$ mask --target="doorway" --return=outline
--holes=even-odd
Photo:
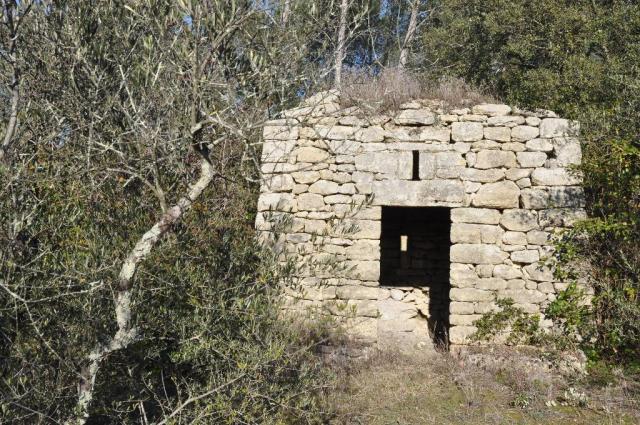
[[[434,344],[446,346],[448,340],[449,318],[449,274],[450,264],[449,260],[450,244],[450,209],[441,207],[382,207],[381,256],[380,262],[381,268],[380,285],[392,288],[418,288],[428,293],[428,306],[427,323]]]

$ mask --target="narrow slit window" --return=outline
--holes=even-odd
[[[419,171],[419,151],[415,150],[413,151],[412,152],[412,180],[416,181],[420,180]]]
[[[408,250],[408,236],[406,235],[401,235],[400,238],[400,248],[401,252],[407,252]]]

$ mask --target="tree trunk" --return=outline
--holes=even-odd
[[[399,69],[404,69],[408,60],[409,47],[412,41],[416,31],[417,23],[418,12],[420,0],[414,0],[411,6],[411,13],[409,23],[403,44],[400,53],[399,61],[398,66]]]
[[[338,36],[335,60],[335,80],[334,84],[336,89],[341,90],[341,74],[343,62],[345,54],[345,43],[346,25],[348,8],[349,4],[348,0],[342,0],[340,8],[340,19],[338,31]]]
[[[283,27],[287,25],[291,11],[291,0],[284,0],[282,13],[281,18],[281,22]]]
[[[89,416],[89,409],[94,393],[95,380],[101,363],[110,353],[126,348],[137,339],[138,335],[132,321],[132,313],[131,300],[134,276],[138,266],[150,253],[153,248],[175,223],[179,221],[183,215],[191,206],[213,179],[214,175],[213,167],[207,158],[203,157],[201,164],[200,175],[199,179],[189,188],[188,193],[166,212],[159,219],[138,241],[123,263],[119,275],[114,307],[118,329],[114,336],[105,344],[98,344],[88,357],[88,364],[82,369],[80,381],[78,386],[79,392],[76,408],[77,416],[66,423],[68,424],[85,424]]]

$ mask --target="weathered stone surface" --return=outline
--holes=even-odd
[[[402,111],[398,114],[394,120],[395,123],[399,125],[431,125],[435,123],[435,114],[429,110],[423,109],[407,109]]]
[[[513,109],[510,106],[501,104],[481,104],[472,107],[472,113],[475,114],[485,115],[492,116],[498,116],[509,115]]]
[[[511,210],[504,210],[500,223],[507,230],[524,232],[538,228],[537,216],[535,213],[526,209],[513,209]]]
[[[296,140],[285,140],[281,141],[264,141],[261,159],[262,157],[262,162],[284,162],[288,161],[292,151],[296,145]]]
[[[505,289],[507,284],[505,280],[500,278],[484,278],[476,280],[475,288],[483,290],[490,290],[492,291]]]
[[[313,147],[301,147],[296,150],[296,158],[298,162],[316,163],[324,161],[328,159],[330,155],[329,152],[325,151],[325,150]]]
[[[295,205],[296,201],[292,195],[287,193],[273,193],[271,194],[262,194],[259,199],[258,204],[258,211],[264,211],[269,210],[278,211],[282,211],[286,212],[294,210]]]
[[[354,139],[355,137],[356,127],[336,125],[327,126],[315,125],[314,130],[318,137],[321,138],[331,140],[341,140]]]
[[[285,174],[278,174],[265,177],[263,183],[263,187],[264,191],[272,192],[276,192],[291,191],[294,186],[294,181],[291,175]]]
[[[498,291],[498,298],[510,298],[514,300],[514,302],[521,304],[535,303],[539,303],[546,300],[546,296],[538,291],[524,289],[512,290],[506,289],[508,290]]]
[[[533,139],[526,142],[526,146],[527,150],[532,151],[551,152],[553,149],[553,144],[547,139]]]
[[[491,291],[472,288],[452,288],[450,291],[450,299],[453,301],[467,302],[476,301],[489,301],[493,299],[493,295]]]
[[[548,232],[534,230],[527,232],[527,243],[533,245],[546,245],[551,242],[550,235]]]
[[[457,314],[455,315],[462,314],[473,314],[474,312],[474,304],[470,302],[457,302],[455,301],[450,303],[450,314]]]
[[[577,175],[564,168],[556,168],[552,169],[542,168],[537,168],[532,173],[531,177],[533,185],[560,186],[568,186],[580,184],[581,178]]]
[[[450,260],[455,263],[480,264],[501,264],[508,256],[508,254],[503,252],[498,246],[485,244],[456,244],[451,247],[450,254]]]
[[[295,125],[278,125],[276,126],[265,126],[263,132],[263,136],[265,140],[296,140],[298,136],[299,127]]]
[[[401,179],[410,179],[412,170],[411,166],[412,156],[411,152],[372,152],[355,156],[355,166],[358,171],[370,172],[387,174],[389,177],[393,177]]]
[[[483,127],[481,123],[468,122],[454,122],[451,126],[451,136],[454,141],[459,142],[478,141],[482,139],[484,134]]]
[[[311,193],[326,195],[336,194],[338,191],[339,185],[333,181],[323,180],[318,180],[309,187],[308,191]]]
[[[511,129],[504,127],[484,127],[484,138],[490,140],[501,142],[511,142]]]
[[[356,260],[374,260],[380,258],[380,242],[376,240],[356,240],[353,245],[346,247],[345,253],[348,258]]]
[[[576,221],[586,219],[586,213],[583,209],[565,208],[542,210],[540,210],[540,226],[545,228],[550,226],[561,227],[570,227],[574,225]]]
[[[579,129],[577,124],[568,120],[564,119],[556,118],[546,118],[542,120],[540,127],[540,137],[545,138],[563,137],[568,136],[575,136]]]
[[[464,223],[453,223],[451,227],[451,243],[469,243],[473,244],[482,243],[495,243],[500,240],[504,232],[499,226],[491,225],[474,224]]]
[[[511,135],[511,140],[519,142],[525,142],[535,138],[539,136],[539,131],[538,127],[526,126],[517,126],[512,128]]]
[[[321,209],[325,207],[324,201],[322,195],[309,193],[306,193],[298,195],[297,200],[297,205],[299,210],[304,211],[312,211]]]
[[[453,223],[466,223],[489,224],[499,224],[501,216],[500,212],[494,209],[470,208],[455,208],[451,210],[451,219]]]
[[[495,266],[493,270],[493,274],[496,278],[507,279],[505,280],[517,279],[522,278],[523,274],[520,268],[516,266],[500,264]],[[506,282],[505,287],[506,289]]]
[[[548,208],[549,204],[549,195],[547,191],[542,189],[534,189],[531,188],[527,189],[522,189],[521,194],[522,207],[526,209],[541,209]]]
[[[461,171],[461,178],[465,180],[484,183],[488,183],[495,182],[504,178],[505,174],[504,170],[496,169],[481,170],[477,169],[468,168]]]
[[[338,299],[349,300],[377,300],[381,288],[375,287],[371,287],[351,285],[341,286],[336,288],[335,292]]]
[[[527,245],[527,240],[526,233],[517,231],[506,231],[503,236],[503,243],[511,245]]]
[[[510,256],[511,260],[515,263],[532,263],[536,262],[540,259],[538,250],[522,250],[520,251],[516,251],[512,252]]]
[[[385,132],[383,128],[378,126],[371,126],[373,127],[362,128],[357,130],[355,136],[356,140],[363,143],[382,142],[385,136]]]
[[[509,151],[501,151],[483,150],[477,153],[477,158],[475,164],[475,168],[484,169],[504,167],[507,168],[511,168],[516,166],[516,157],[514,153]]]
[[[534,168],[544,166],[547,156],[544,152],[517,152],[517,159],[520,166],[526,168]]]
[[[487,124],[491,126],[499,126],[512,127],[526,123],[524,117],[520,116],[497,116],[495,117],[491,117],[487,119]]]
[[[547,266],[539,264],[531,264],[523,267],[525,277],[528,279],[541,282],[551,282],[554,280],[553,275],[553,270]]]
[[[559,138],[553,139],[553,149],[557,165],[564,167],[571,165],[576,165],[581,163],[582,156],[580,143],[578,139],[574,138],[570,138]]]
[[[568,187],[561,187],[553,187],[549,189],[549,206],[558,208],[567,207],[579,208],[585,206],[585,197],[584,188],[576,186]]]
[[[461,181],[451,180],[402,181],[387,180],[373,182],[374,204],[379,205],[431,206],[437,203],[460,204],[464,203],[464,186]]]
[[[501,208],[517,208],[519,203],[519,198],[520,190],[516,184],[511,181],[505,181],[501,182],[484,184],[473,196],[472,201],[472,205],[479,207]]]

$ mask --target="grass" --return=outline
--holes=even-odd
[[[506,362],[493,362],[496,353],[490,353],[485,363],[454,357],[448,354],[426,355],[409,355],[397,353],[380,353],[367,360],[343,367],[341,385],[331,396],[330,403],[338,409],[333,425],[368,424],[374,425],[439,424],[640,424],[640,407],[637,398],[633,397],[626,384],[599,388],[588,388],[581,386],[585,379],[566,378],[539,364],[531,364],[531,357],[509,354]],[[570,391],[588,394],[588,403],[584,406],[562,400],[569,388],[579,388]],[[549,405],[552,400],[557,405]]]
[[[434,81],[418,77],[407,70],[388,68],[375,75],[364,71],[358,72],[354,71],[345,73],[341,95],[341,103],[346,107],[355,106],[367,113],[379,113],[398,110],[401,104],[411,101],[420,100],[429,100],[440,104],[445,110],[453,108],[465,107],[483,103],[495,103],[496,99],[483,91],[472,86],[460,79],[451,77],[444,77]]]

